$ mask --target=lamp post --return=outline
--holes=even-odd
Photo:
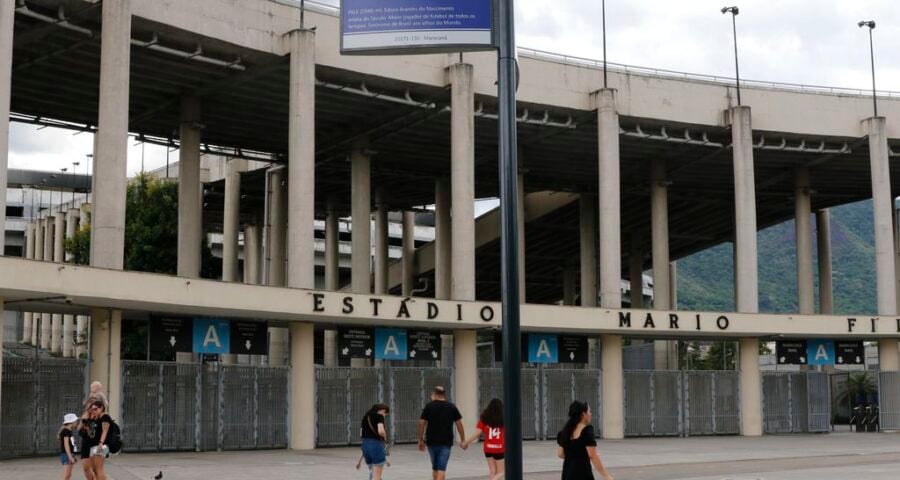
[[[874,116],[878,117],[876,92],[874,59],[873,36],[872,32],[876,26],[875,21],[870,20],[868,21],[862,21],[858,22],[858,27],[868,27],[870,48],[870,55],[872,79],[872,86],[873,102]]]
[[[61,184],[60,188],[60,196],[59,209],[58,207],[59,213],[62,213],[63,197],[63,192],[64,188]],[[65,177],[65,173],[69,170],[65,167],[60,169],[61,173],[61,180],[60,178],[61,183],[62,183]]]
[[[733,31],[735,66],[737,101],[739,107],[741,104],[740,83],[739,68],[738,55],[736,31],[736,17],[739,13],[739,8],[735,5],[730,7],[724,7],[720,10],[722,14],[731,13],[732,15]]]
[[[73,174],[72,200],[72,208],[75,208],[76,188],[74,182],[77,182],[77,168],[80,164],[80,162],[74,161],[76,162],[72,162],[73,168],[72,170]]]
[[[90,177],[90,173],[89,171],[91,163],[92,163],[93,155],[93,154],[88,153],[90,154],[86,154],[86,163],[85,161],[86,169],[86,175]],[[89,201],[88,197],[89,193],[88,194],[89,189],[86,189],[85,194],[85,204]]]
[[[604,89],[608,88],[607,75],[607,63],[606,40],[606,19],[605,0],[602,0],[602,38],[603,60],[603,85]]]

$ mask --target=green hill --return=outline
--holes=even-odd
[[[834,313],[876,313],[876,293],[874,265],[874,241],[871,200],[831,208],[831,227],[833,263]],[[678,308],[689,310],[734,311],[734,290],[732,252],[732,243],[727,243],[714,247],[678,261]],[[759,312],[784,313],[797,312],[795,228],[793,220],[766,229],[758,233],[759,268]],[[818,280],[814,239],[813,238],[816,304],[818,304]]]

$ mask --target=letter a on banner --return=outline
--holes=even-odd
[[[387,328],[375,328],[375,359],[382,360],[407,360],[408,351],[407,346],[407,333],[405,329]]]
[[[194,336],[193,337],[193,352],[198,353],[221,354],[229,353],[230,341],[230,327],[228,321],[220,319],[195,319],[193,323]]]
[[[528,362],[533,363],[558,363],[558,339],[556,335],[539,335],[533,334],[528,336]]]

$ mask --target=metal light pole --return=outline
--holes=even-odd
[[[739,107],[741,105],[740,82],[739,69],[738,54],[736,30],[736,17],[739,13],[739,8],[735,5],[730,7],[723,7],[721,10],[722,14],[731,13],[732,15],[734,48],[736,80],[737,103]]]
[[[602,37],[603,59],[603,85],[604,89],[608,88],[607,77],[607,63],[606,40],[606,21],[605,0],[602,0]]]
[[[73,182],[76,182],[77,182],[77,168],[80,164],[80,162],[75,161],[77,162],[72,162],[73,167],[72,172],[73,170]],[[72,208],[75,208],[76,193],[76,189],[74,183],[73,183],[72,194]]]
[[[874,59],[873,36],[872,31],[876,26],[876,22],[871,20],[869,21],[862,21],[858,22],[858,26],[861,28],[865,26],[869,28],[870,51],[870,55],[872,78],[872,86],[873,102],[874,116],[878,117],[876,92]]]
[[[89,170],[92,162],[93,156],[93,154],[86,154],[86,163],[85,161],[86,169],[86,175],[90,178],[90,174]],[[89,197],[89,189],[86,189],[85,194],[85,202],[86,204],[89,200],[88,195]]]
[[[62,213],[63,196],[63,192],[64,188],[61,184],[60,189],[60,196],[59,209],[58,207],[59,213]],[[65,174],[68,170],[69,169],[64,167],[60,169],[61,173],[61,183],[65,178]]]
[[[522,480],[522,464],[521,391],[520,312],[518,282],[519,275],[518,266],[517,187],[517,138],[516,109],[517,65],[514,20],[514,0],[499,0],[497,33],[498,45],[498,70],[499,128],[498,132],[500,184],[501,236],[501,278],[504,420],[506,445],[505,470],[507,480]]]

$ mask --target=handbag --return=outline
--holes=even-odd
[[[374,427],[371,421],[371,419],[367,414],[366,418],[369,428],[374,432],[381,438],[386,456],[390,456],[390,450],[392,445],[388,443],[386,437],[382,437]]]

